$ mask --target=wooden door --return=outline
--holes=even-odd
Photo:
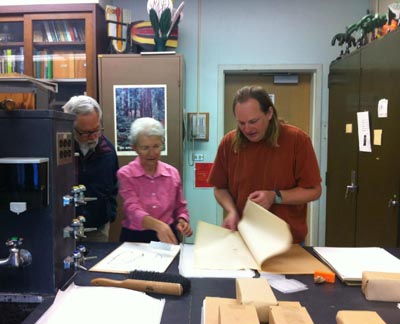
[[[356,220],[358,173],[358,151],[357,118],[356,114],[359,108],[360,61],[360,53],[356,52],[345,58],[331,64],[329,76],[329,116],[328,139],[328,160],[326,181],[327,193],[326,226],[326,246],[355,246],[355,235],[357,224]],[[353,191],[351,187],[347,189],[347,186],[354,186]]]
[[[400,138],[399,134],[400,108],[400,92],[398,84],[398,73],[400,69],[400,49],[398,45],[400,41],[400,32],[396,31],[368,45],[361,53],[361,87],[360,110],[369,112],[372,147],[372,153],[360,152],[359,161],[359,189],[357,213],[357,223],[356,246],[379,246],[390,247],[399,245],[399,211],[398,204],[400,177]],[[384,98],[388,100],[388,117],[378,118],[378,101]],[[382,131],[381,139],[378,133]]]
[[[278,112],[278,116],[289,123],[298,127],[310,134],[310,124],[311,118],[310,114],[311,100],[311,73],[303,73],[299,74],[299,82],[294,84],[274,84],[273,79],[273,72],[269,73],[239,73],[227,74],[225,78],[225,94],[224,129],[224,134],[237,127],[237,123],[233,113],[232,102],[237,90],[246,85],[259,85],[264,87],[268,93],[274,95],[275,102],[275,106]]]

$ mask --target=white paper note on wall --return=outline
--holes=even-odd
[[[359,146],[359,151],[362,152],[372,152],[371,145],[371,136],[369,119],[369,115],[368,111],[363,111],[365,112],[358,112],[357,115],[358,134]]]
[[[388,100],[386,99],[380,99],[378,103],[378,117],[381,118],[387,118],[388,114]]]

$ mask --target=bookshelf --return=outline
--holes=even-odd
[[[64,5],[36,5],[14,6],[3,6],[0,15],[0,73],[22,73],[35,78],[49,80],[58,83],[58,92],[56,98],[56,106],[62,106],[72,95],[86,94],[98,100],[97,63],[97,55],[106,53],[108,44],[104,9],[96,4],[66,4]]]

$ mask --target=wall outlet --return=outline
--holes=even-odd
[[[204,154],[200,153],[193,153],[192,156],[193,161],[203,161],[204,159]]]

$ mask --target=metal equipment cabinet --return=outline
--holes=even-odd
[[[42,5],[2,6],[0,13],[0,73],[22,73],[29,76],[40,79],[52,80],[58,84],[57,106],[60,106],[73,95],[86,94],[97,99],[98,95],[97,72],[97,54],[107,52],[107,39],[104,9],[95,4],[66,4],[64,5]]]
[[[328,142],[328,164],[326,180],[327,192],[326,246],[379,246],[388,247],[399,246],[399,225],[400,161],[400,130],[399,126],[400,114],[400,93],[398,83],[398,73],[400,69],[400,29],[380,38],[331,64],[329,76],[329,119]],[[372,152],[359,152],[359,146],[357,119],[357,112],[368,111]],[[378,103],[380,99],[388,99],[388,117],[378,118]]]
[[[167,151],[162,153],[161,160],[172,165],[180,171],[181,177],[183,173],[183,138],[184,134],[183,123],[183,93],[184,60],[181,54],[150,54],[145,55],[131,54],[112,54],[107,55],[99,55],[98,59],[99,71],[98,77],[99,81],[99,100],[103,110],[104,133],[116,146],[120,167],[129,163],[136,157],[132,152],[120,152],[117,136],[123,132],[124,136],[129,135],[130,126],[133,116],[131,112],[124,115],[119,114],[117,118],[116,113],[117,100],[123,100],[116,95],[116,89],[134,87],[140,88],[165,86],[166,100],[165,98],[166,142]],[[117,239],[116,234],[120,227],[121,212],[119,209],[117,221],[112,224],[111,235],[111,240]],[[118,118],[122,118],[126,120],[123,125],[115,125]],[[133,110],[135,103],[130,103],[126,106]],[[141,103],[140,108],[148,108],[146,104]],[[153,115],[148,117],[158,117]],[[120,207],[122,202],[118,202]]]

